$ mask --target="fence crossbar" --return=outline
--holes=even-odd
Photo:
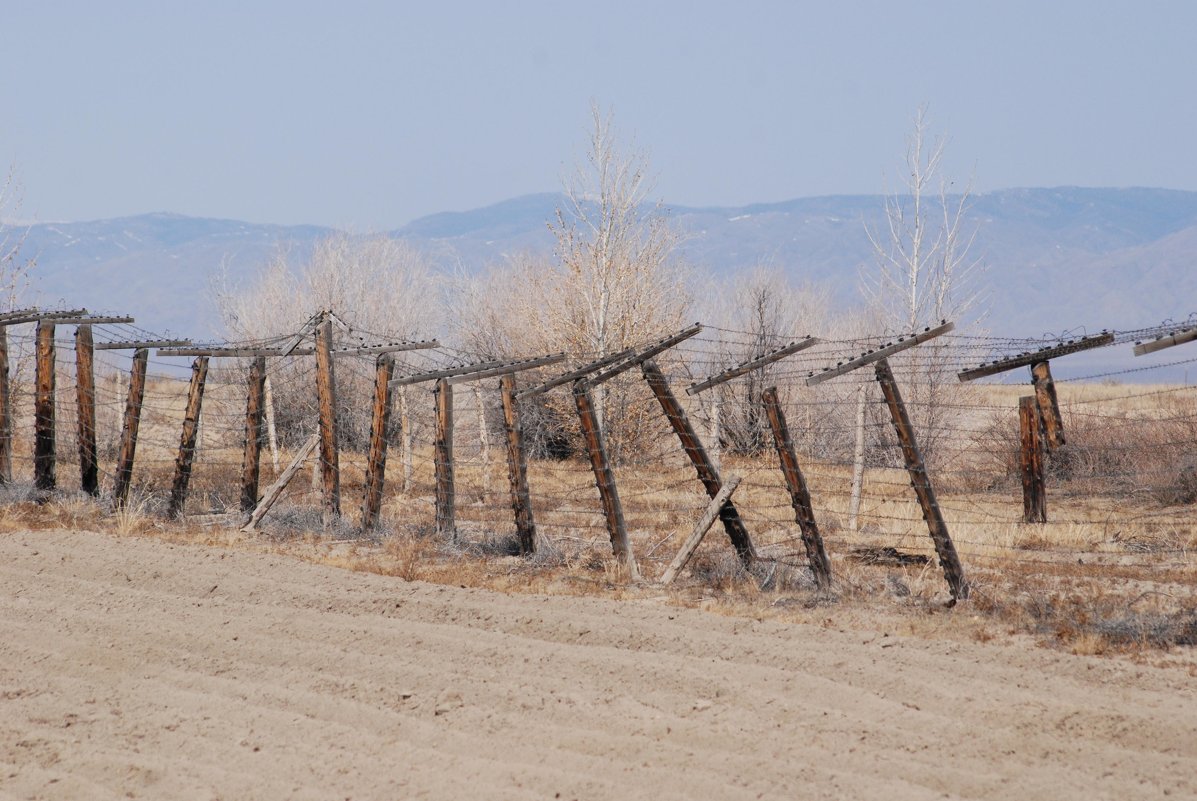
[[[1053,346],[1045,347],[1033,352],[1026,352],[958,373],[958,381],[965,382],[998,374],[1022,367],[1044,362],[1062,356],[1112,344],[1115,338],[1112,332],[1102,332],[1101,334],[1083,337]]]
[[[899,337],[897,341],[889,343],[876,349],[865,353],[855,359],[826,368],[820,373],[810,375],[806,381],[806,386],[812,386],[853,371],[861,367],[878,362],[891,356],[954,330],[955,326],[954,322],[944,321],[939,326],[926,328],[922,331]]]
[[[688,387],[686,391],[688,395],[693,395],[760,368],[793,354],[809,348],[822,341],[813,337],[806,337],[805,339],[793,342],[759,357],[743,363]]]

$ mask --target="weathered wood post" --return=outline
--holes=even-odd
[[[251,512],[258,502],[261,451],[264,439],[264,430],[266,359],[262,356],[256,356],[251,362],[248,378],[245,431],[240,499],[240,509],[244,512]]]
[[[473,392],[479,430],[480,457],[482,469],[482,483],[484,500],[491,492],[491,450],[490,435],[486,413],[485,400],[480,383],[474,381]]]
[[[399,391],[400,432],[402,461],[402,483],[401,490],[405,495],[411,491],[414,477],[414,465],[413,456],[414,444],[413,419],[410,414],[408,387],[402,387]]]
[[[94,348],[92,328],[91,324],[83,324],[76,327],[75,338],[77,414],[79,461],[82,491],[94,496],[99,494],[97,446],[96,439],[96,407],[94,377]]]
[[[1031,366],[1031,370],[1036,400],[1046,436],[1046,448],[1054,449],[1065,444],[1064,427],[1056,390],[1048,361],[1039,361]]]
[[[264,384],[265,416],[273,469],[277,473],[280,467],[279,458],[279,453],[272,384],[269,373],[266,373]]]
[[[434,449],[436,498],[435,503],[436,532],[438,536],[456,541],[457,534],[455,523],[455,499],[453,452],[453,389],[447,378],[441,378],[436,383],[434,391],[436,414],[436,425]]]
[[[522,436],[522,427],[515,395],[515,378],[512,373],[500,377],[501,399],[506,437],[506,447],[509,472],[511,500],[519,542],[521,555],[533,554],[536,549],[536,534],[527,476],[527,465]]]
[[[722,402],[719,392],[711,396],[710,407],[710,417],[708,431],[709,450],[712,463],[717,471],[721,469],[722,457],[722,447],[721,443],[722,431],[721,421],[722,411]]]
[[[56,372],[55,349],[55,324],[42,319],[37,325],[36,340],[35,448],[34,453],[35,487],[40,490],[52,490],[56,486],[55,463],[55,388]]]
[[[148,352],[146,348],[137,348],[133,356],[128,395],[124,417],[121,440],[114,482],[113,496],[114,504],[117,508],[125,507],[130,487],[135,455],[140,417],[144,398]]]
[[[340,514],[339,456],[336,427],[337,412],[336,407],[334,367],[332,353],[332,322],[326,317],[316,329],[316,371],[319,406],[319,432],[321,436],[320,454],[322,475],[324,522],[326,528],[332,526]]]
[[[1045,480],[1044,471],[1044,445],[1041,436],[1043,421],[1039,405],[1035,396],[1026,396],[1019,399],[1020,437],[1021,442],[1020,457],[1020,468],[1023,492],[1024,522],[1031,523],[1047,523]]]
[[[969,589],[961,564],[940,509],[906,409],[887,359],[883,358],[875,363],[875,375],[884,395],[903,454],[906,467],[925,519],[947,582],[954,601],[968,599]]]
[[[0,484],[7,484],[12,482],[12,430],[7,327],[0,325]]]
[[[605,448],[601,431],[587,383],[582,378],[573,384],[573,393],[583,435],[603,507],[613,552],[625,565],[631,580],[640,580],[640,573],[627,534],[626,526],[613,472]]]
[[[716,497],[722,485],[720,477],[682,407],[673,393],[666,378],[653,360],[646,360],[641,366],[643,375],[658,401],[664,413],[696,471],[699,479],[710,498]],[[729,498],[720,509],[720,519],[742,563],[747,567],[756,556],[751,539],[740,517],[733,501]]]
[[[388,440],[387,435],[391,412],[391,392],[389,384],[393,374],[394,360],[390,354],[380,354],[376,361],[376,382],[372,418],[370,448],[366,476],[366,483],[361,522],[363,530],[373,529],[376,525],[380,514],[384,487]]]
[[[789,493],[811,570],[820,589],[828,589],[831,585],[831,568],[817,524],[809,490],[799,464],[784,414],[779,401],[776,387],[769,387],[762,392],[762,399],[772,432],[775,446]]]
[[[179,449],[177,455],[170,502],[168,509],[168,518],[177,519],[181,515],[185,504],[196,448],[209,356],[200,356],[194,359]]]

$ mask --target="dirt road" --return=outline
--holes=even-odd
[[[84,533],[36,532],[0,536],[0,798],[276,799],[525,798],[631,799],[888,798],[1122,799],[1197,796],[1197,682],[1184,673],[1031,648],[942,642],[730,618],[648,602],[501,595],[347,572],[286,557]]]

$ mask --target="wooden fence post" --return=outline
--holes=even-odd
[[[1041,436],[1043,420],[1036,396],[1026,396],[1019,399],[1020,435],[1021,442],[1020,457],[1020,468],[1023,492],[1024,522],[1031,523],[1047,523],[1045,480],[1044,473],[1044,445]]]
[[[399,389],[400,432],[402,464],[402,491],[405,495],[411,491],[413,483],[414,474],[413,451],[414,447],[413,422],[410,412],[408,392],[409,388],[405,386]]]
[[[94,375],[94,349],[92,327],[89,323],[77,326],[75,335],[76,379],[78,442],[81,489],[94,497],[99,493],[96,433],[96,409]]]
[[[334,364],[331,351],[332,345],[332,322],[326,317],[316,329],[316,371],[319,406],[319,432],[321,436],[320,455],[323,491],[324,524],[327,529],[340,515],[339,457],[336,427],[337,412],[336,406]]]
[[[1056,390],[1048,361],[1039,361],[1031,366],[1035,397],[1046,435],[1046,448],[1054,449],[1065,444],[1064,427]]]
[[[862,381],[858,388],[855,424],[855,436],[853,462],[853,470],[851,484],[848,517],[848,528],[852,531],[857,531],[859,527],[859,514],[864,477],[865,437],[865,420],[868,383]]]
[[[779,401],[776,387],[769,387],[763,391],[762,398],[787,486],[810,566],[818,587],[825,590],[831,587],[831,568],[817,524],[808,487],[798,461],[784,414]]]
[[[455,523],[455,497],[453,451],[453,387],[445,377],[437,381],[434,391],[436,411],[436,427],[434,448],[436,497],[435,510],[436,529],[438,536],[456,541],[457,534]]]
[[[40,490],[52,490],[56,486],[55,463],[55,388],[56,372],[55,349],[55,325],[51,322],[43,320],[38,322],[36,336],[36,375],[34,463],[36,488]]]
[[[721,421],[722,411],[722,404],[720,392],[712,393],[710,404],[710,418],[708,430],[708,440],[710,444],[710,455],[712,463],[717,471],[721,470],[722,456],[722,447],[721,443],[722,431]]]
[[[253,359],[249,370],[248,381],[240,503],[240,509],[244,512],[251,512],[258,503],[258,495],[261,451],[264,438],[264,403],[266,364],[266,357],[258,356]]]
[[[665,376],[652,360],[647,360],[641,366],[642,372],[679,440],[684,451],[692,463],[709,497],[715,498],[722,485],[720,477],[682,407],[673,393]],[[750,537],[730,497],[720,510],[719,517],[742,563],[747,567],[752,561],[756,554]]]
[[[387,435],[391,412],[391,391],[389,385],[393,372],[394,360],[390,354],[380,354],[376,362],[376,381],[372,419],[370,447],[366,476],[365,496],[362,509],[361,524],[363,530],[372,530],[376,525],[380,514],[385,480],[385,472],[388,440]]]
[[[277,431],[275,416],[275,410],[271,378],[267,372],[263,385],[264,389],[265,415],[268,439],[272,460],[273,469],[277,473],[280,467]]]
[[[140,347],[134,352],[117,466],[114,482],[113,497],[115,506],[120,509],[126,504],[130,487],[136,448],[139,423],[144,397],[148,350]]]
[[[875,374],[884,395],[903,454],[906,468],[921,507],[943,571],[954,601],[968,598],[969,588],[958,556],[939,507],[928,473],[903,401],[887,359],[883,358],[875,363]]]
[[[0,484],[7,484],[12,482],[12,430],[9,373],[9,361],[7,327],[0,325]]]
[[[195,452],[209,357],[200,355],[194,360],[180,444],[177,456],[171,495],[168,511],[168,517],[175,519],[181,515],[185,504]]]
[[[506,437],[511,499],[519,541],[521,555],[533,554],[536,549],[536,532],[527,479],[527,464],[522,437],[522,427],[515,395],[515,378],[512,373],[500,377],[501,399]]]
[[[485,400],[480,382],[474,381],[473,388],[479,431],[480,457],[481,462],[483,495],[484,503],[491,491],[491,451],[490,434],[486,415]]]
[[[613,472],[606,451],[591,395],[585,381],[581,379],[573,384],[573,393],[580,420],[582,433],[585,441],[603,508],[614,554],[625,564],[630,580],[639,581],[640,573],[627,534],[626,526]]]

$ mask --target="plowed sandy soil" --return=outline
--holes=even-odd
[[[579,799],[938,798],[1068,799],[1197,798],[1197,682],[1183,671],[1012,645],[967,644],[731,618],[649,602],[505,595],[348,572],[287,557],[89,533],[41,532],[0,535],[0,798],[284,799],[517,798]]]

